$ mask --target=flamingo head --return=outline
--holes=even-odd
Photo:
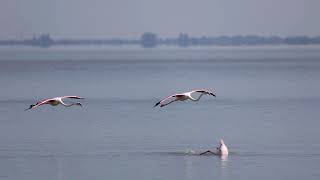
[[[75,103],[75,105],[77,105],[81,107],[82,107],[82,104],[80,103]]]

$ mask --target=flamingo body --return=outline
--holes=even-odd
[[[221,155],[228,155],[229,153],[228,152],[228,148],[225,144],[222,138],[220,141],[220,146],[216,149],[218,149],[218,154]]]
[[[222,158],[226,158],[228,155],[229,154],[228,149],[223,140],[222,138],[220,141],[219,147],[216,148],[216,151],[214,151],[208,150],[199,154],[200,155],[218,155]]]
[[[82,108],[82,104],[81,103],[77,103],[67,104],[62,100],[66,98],[77,99],[84,99],[84,98],[77,96],[62,96],[60,97],[51,98],[40,101],[35,104],[30,105],[30,107],[25,110],[27,110],[36,108],[42,105],[48,104],[52,106],[56,106],[60,104],[66,107],[70,107],[76,105],[81,106]]]
[[[215,97],[215,94],[212,94],[214,93],[208,90],[203,89],[199,89],[197,90],[193,90],[188,92],[176,94],[174,94],[163,99],[157,103],[156,103],[154,107],[155,107],[159,105],[161,106],[159,107],[163,107],[176,101],[183,101],[188,100],[195,101],[199,101],[202,96],[205,95],[210,95]],[[195,93],[200,93],[200,96],[197,98],[195,98],[191,95]]]

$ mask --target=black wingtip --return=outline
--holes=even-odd
[[[26,108],[28,109],[24,109],[24,111],[27,111],[33,108]]]
[[[29,110],[33,108],[33,106],[36,106],[32,104],[33,105],[28,106],[30,107],[24,110],[25,111]]]
[[[157,103],[152,107],[157,107],[160,103],[159,101],[158,103]]]

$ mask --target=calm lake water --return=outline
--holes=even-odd
[[[120,48],[57,47],[48,49],[28,48],[0,48],[0,55],[0,179],[11,180],[21,179],[26,180],[84,180],[88,179],[135,180],[173,180],[182,179],[189,180],[236,179],[240,180],[255,179],[320,179],[320,47],[253,47],[191,48],[184,49],[174,48],[145,49],[124,47]],[[174,103],[163,108],[153,108],[154,104],[162,98],[173,93],[187,91],[195,88],[205,88],[213,90],[216,94],[216,98],[205,96],[198,102]],[[65,95],[78,95],[87,98],[81,101],[84,106],[72,108],[43,106],[31,111],[23,111],[31,104],[41,99]],[[214,150],[222,137],[229,148],[230,154],[226,159],[215,156],[196,156],[191,151],[200,152],[210,149]]]

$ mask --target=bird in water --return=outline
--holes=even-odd
[[[220,141],[219,147],[217,147],[215,152],[209,150],[201,153],[198,155],[210,155],[210,154],[223,156],[227,156],[229,153],[228,148],[225,144],[222,138]]]
[[[172,103],[176,101],[184,101],[190,99],[188,100],[195,101],[199,101],[202,96],[205,95],[210,95],[216,97],[216,95],[212,92],[208,90],[202,89],[198,89],[200,90],[194,90],[187,92],[176,94],[174,94],[163,99],[154,105],[154,107],[155,107],[159,105],[161,106],[159,107],[163,107]],[[192,95],[197,93],[201,93],[200,94],[197,98],[194,98]]]
[[[78,106],[82,107],[82,104],[80,103],[75,103],[67,104],[62,100],[66,98],[75,99],[84,99],[83,97],[75,96],[62,96],[60,97],[56,97],[47,99],[40,101],[35,104],[30,105],[29,108],[28,108],[24,110],[34,109],[42,105],[48,104],[52,106],[56,106],[60,104],[66,107],[70,107],[75,105]]]

